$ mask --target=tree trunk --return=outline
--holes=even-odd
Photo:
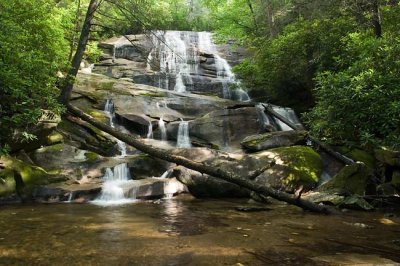
[[[283,201],[310,211],[328,214],[331,211],[325,206],[318,205],[311,202],[281,191],[273,189],[273,188],[261,185],[251,180],[254,176],[253,174],[249,177],[241,177],[232,172],[222,170],[222,169],[207,165],[205,163],[193,161],[181,156],[175,155],[166,150],[156,148],[152,146],[142,143],[139,138],[119,132],[107,125],[97,121],[92,117],[86,114],[82,111],[72,105],[68,105],[68,110],[73,114],[103,131],[108,133],[122,141],[147,154],[160,159],[177,164],[196,171],[213,176],[238,185],[242,187],[263,195],[272,197],[278,200]]]
[[[74,80],[78,72],[82,59],[89,37],[90,30],[91,26],[91,22],[94,16],[94,14],[98,6],[98,0],[91,0],[87,11],[84,23],[82,29],[76,52],[73,58],[71,68],[69,71],[65,81],[61,89],[61,93],[59,99],[60,102],[65,105],[68,105],[74,82]]]
[[[382,36],[382,30],[380,14],[379,7],[379,0],[373,0],[372,7],[372,24],[374,28],[375,35],[377,38],[381,38]]]

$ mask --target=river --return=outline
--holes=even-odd
[[[242,200],[199,200],[185,195],[176,198],[154,201],[141,201],[121,206],[103,207],[90,204],[57,204],[9,205],[0,207],[0,265],[248,265],[331,265],[363,263],[380,264],[400,262],[400,222],[399,215],[394,213],[369,213],[352,211],[329,216],[306,213],[294,207],[276,203],[268,206],[272,209],[260,212],[244,212],[236,209],[240,206],[253,206]]]

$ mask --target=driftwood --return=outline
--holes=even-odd
[[[195,162],[184,157],[171,154],[169,151],[157,148],[143,143],[138,137],[122,133],[103,123],[97,121],[92,117],[79,109],[71,105],[68,105],[69,112],[75,115],[83,120],[104,131],[124,142],[147,154],[160,159],[177,164],[196,171],[213,176],[238,185],[265,196],[269,196],[278,200],[283,201],[310,211],[327,214],[332,212],[327,206],[319,205],[303,199],[294,197],[293,195],[265,186],[259,184],[249,179],[255,177],[253,172],[250,177],[243,177],[239,176],[235,173],[223,170],[217,167],[214,167],[201,162]],[[261,174],[260,170],[255,172]]]
[[[310,135],[308,135],[308,139],[316,146],[323,150],[330,155],[336,159],[342,162],[347,165],[350,165],[355,163],[353,160],[335,151],[327,145],[323,143],[314,137]],[[290,121],[278,113],[273,110],[270,105],[263,104],[265,111],[266,112],[271,115],[277,118],[291,128],[295,130],[300,130],[300,128],[298,127]]]

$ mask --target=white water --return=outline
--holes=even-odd
[[[135,196],[134,198],[130,192],[129,198],[125,196],[124,191],[124,186],[130,182],[130,176],[129,169],[126,163],[124,163],[114,167],[114,169],[107,168],[105,174],[102,178],[104,182],[102,188],[100,196],[96,199],[91,202],[94,204],[104,206],[125,204],[131,202],[135,202]]]
[[[115,118],[114,105],[111,99],[107,99],[104,109],[104,111],[109,118],[111,128],[115,128],[114,121]],[[117,140],[117,145],[119,152],[120,150],[121,155],[119,156],[124,157],[127,155],[126,147],[126,144],[118,139]]]
[[[148,129],[147,138],[148,139],[153,139],[153,129],[151,121],[149,121]]]
[[[182,120],[179,125],[177,139],[177,147],[180,148],[191,148],[191,143],[189,135],[189,123],[188,121],[184,121]]]
[[[200,78],[199,64],[202,54],[206,54],[210,55],[214,58],[217,78],[222,84],[223,92],[223,97],[241,101],[249,101],[250,98],[236,78],[228,62],[223,58],[218,55],[217,49],[212,40],[212,34],[208,32],[196,32],[174,31],[154,31],[153,41],[155,48],[149,54],[147,61],[147,69],[150,71],[155,58],[159,58],[160,66],[160,78],[158,86],[165,89],[170,89],[170,79],[175,79],[175,85],[173,89],[178,92],[192,91],[194,85],[193,80],[193,76]],[[231,86],[235,88],[231,94]]]
[[[159,120],[158,124],[160,132],[161,132],[161,139],[162,141],[166,141],[167,139],[167,133],[165,123],[162,117]]]
[[[159,177],[154,177],[157,179],[165,179],[169,177],[172,173],[172,169],[170,169],[166,171]]]
[[[273,110],[287,119],[294,124],[301,127],[302,126],[298,118],[293,109],[289,108],[286,108],[277,106],[273,106]],[[283,122],[276,118],[275,120],[278,125],[282,131],[288,131],[293,130],[292,128],[287,125]]]
[[[255,106],[257,109],[259,117],[259,121],[262,128],[264,129],[269,125],[271,125],[271,122],[267,115],[265,113],[265,108],[262,104],[258,104]]]

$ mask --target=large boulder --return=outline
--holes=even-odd
[[[266,157],[275,160],[275,165],[268,169],[255,180],[263,184],[272,186],[273,188],[289,192],[293,192],[303,185],[303,189],[308,190],[312,188],[317,184],[322,173],[322,162],[321,158],[312,148],[304,146],[295,146],[291,147],[285,147],[277,148],[253,154],[254,158],[259,158]]]
[[[292,146],[304,143],[307,135],[307,131],[295,131],[281,131],[273,132],[262,134],[249,136],[244,139],[241,143],[242,147],[247,150],[253,152],[275,148],[280,147],[288,146]]]
[[[11,194],[15,192],[16,188],[16,183],[13,175],[19,175],[22,179],[23,184],[19,184],[20,188],[20,193],[30,195],[32,190],[35,185],[44,184],[58,180],[52,180],[52,176],[42,168],[39,167],[8,156],[0,156],[0,162],[6,169],[0,169],[0,197],[6,196]]]
[[[251,107],[242,107],[244,108],[218,110],[209,113],[201,117],[189,122],[189,133],[191,138],[201,143],[210,144],[214,147],[221,148],[240,148],[240,142],[244,137],[258,133],[261,129],[257,108]],[[168,135],[176,138],[179,126],[179,122],[169,123],[167,129]]]
[[[363,163],[358,162],[353,164],[345,166],[340,172],[327,182],[320,186],[317,190],[318,191],[333,193],[348,195],[350,194],[364,195],[375,186],[372,186],[374,177],[373,171]]]
[[[233,197],[249,197],[250,193],[247,189],[244,189],[239,186],[217,178],[195,171],[182,167],[175,167],[172,175],[176,176],[179,181],[185,185],[186,185],[190,193],[194,196],[200,198],[210,198]]]

